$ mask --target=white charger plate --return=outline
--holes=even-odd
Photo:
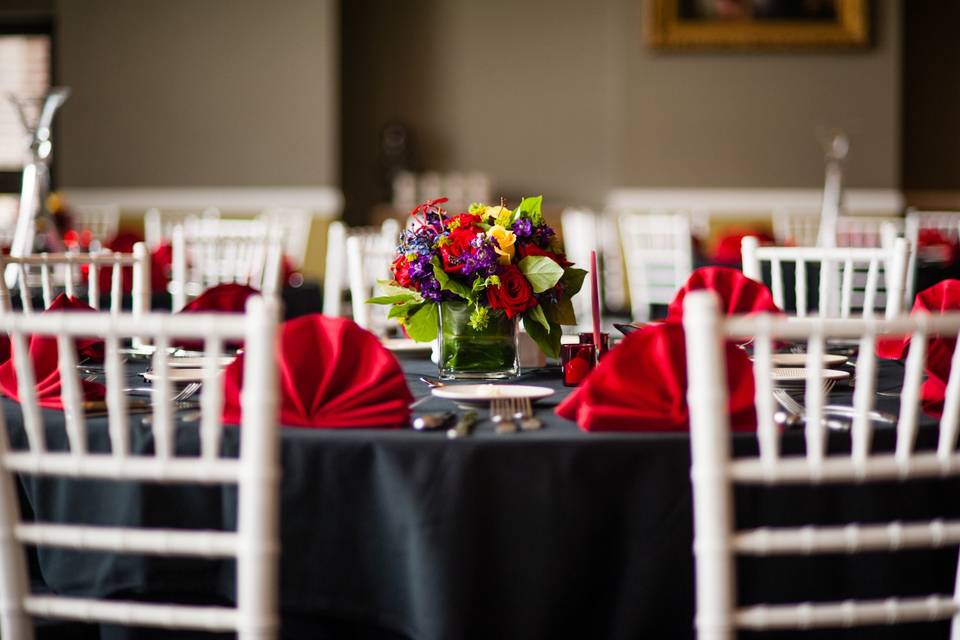
[[[805,367],[809,360],[809,355],[805,353],[777,353],[771,355],[771,364],[775,366],[784,367]],[[823,367],[835,366],[842,365],[848,361],[847,356],[832,354],[824,354],[822,358]]]
[[[180,382],[184,383],[193,382],[203,382],[203,369],[199,368],[171,368],[168,372],[168,379],[172,382]],[[142,374],[145,380],[151,381],[159,379],[158,375],[151,371],[147,371]]]
[[[556,393],[554,389],[539,386],[523,385],[489,384],[464,384],[462,385],[447,385],[432,389],[432,395],[439,398],[451,400],[461,404],[476,406],[487,406],[492,399],[513,398],[528,398],[533,402],[550,396]]]
[[[432,342],[420,342],[407,338],[381,338],[381,342],[389,351],[400,353],[426,353],[431,351],[432,347]]]
[[[803,386],[806,381],[806,368],[779,367],[771,369],[771,379],[773,382],[783,386]],[[824,369],[821,373],[821,380],[835,382],[841,380],[848,379],[851,375],[849,371],[845,371],[829,369]]]
[[[208,358],[203,356],[188,356],[186,357],[172,357],[168,359],[168,364],[170,368],[185,369],[202,369]],[[223,368],[229,365],[235,360],[235,356],[219,356],[217,359],[217,366]]]

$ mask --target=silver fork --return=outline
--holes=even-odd
[[[791,396],[785,389],[775,388],[773,391],[774,398],[786,411],[805,419],[806,414],[804,405]],[[842,405],[838,405],[826,404],[823,408],[826,413],[848,417],[855,417],[855,408]],[[874,421],[892,424],[896,422],[896,416],[891,414],[874,410],[870,410],[868,414],[869,418]]]
[[[509,398],[496,398],[491,400],[490,409],[490,419],[496,426],[495,430],[497,434],[508,433],[515,433],[517,429],[512,417],[514,414],[511,407],[511,402]]]
[[[532,401],[528,398],[516,398],[514,410],[515,408],[514,418],[519,422],[521,430],[526,431],[540,429],[543,425],[542,421],[535,417],[532,407]]]

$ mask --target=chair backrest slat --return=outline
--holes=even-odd
[[[779,456],[779,428],[774,421],[775,414],[773,388],[771,383],[772,365],[772,342],[762,325],[754,341],[754,354],[755,398],[758,426],[758,441],[762,463],[772,467]]]
[[[165,336],[159,336],[155,342],[155,349],[152,361],[152,372],[153,376],[152,393],[153,410],[152,417],[152,430],[156,457],[166,459],[172,457],[174,448],[173,431],[173,408],[171,404],[173,393],[173,385],[169,375],[168,353],[170,345],[169,338]]]
[[[825,421],[823,419],[824,391],[823,380],[823,360],[825,352],[824,335],[819,331],[811,334],[807,343],[807,359],[805,390],[805,400],[806,414],[805,431],[807,450],[807,457],[812,467],[817,468],[821,466],[826,454],[826,443],[827,437]]]
[[[219,363],[223,349],[223,340],[216,336],[206,339],[204,350],[206,357],[203,369],[203,384],[201,390],[200,402],[202,407],[200,432],[201,438],[201,455],[208,460],[219,456],[220,444],[222,436],[222,425],[216,414],[222,405],[222,386],[220,382],[221,367]]]
[[[124,458],[130,453],[130,447],[128,429],[127,410],[128,406],[127,397],[124,392],[125,368],[120,352],[120,342],[118,336],[106,336],[105,343],[105,357],[104,368],[106,376],[106,401],[108,413],[109,434],[111,445],[111,452],[115,458]]]
[[[71,336],[63,335],[56,336],[58,355],[58,367],[61,383],[61,395],[65,417],[65,423],[71,452],[78,455],[86,452],[86,433],[84,411],[82,406],[83,394],[80,386],[75,343]]]
[[[873,409],[876,380],[876,358],[874,353],[876,341],[872,332],[866,332],[860,341],[858,353],[864,353],[863,357],[858,358],[855,372],[856,382],[854,389],[853,405],[855,410],[851,428],[852,449],[851,453],[854,464],[862,468],[865,464],[870,452],[872,442],[873,422],[869,416],[869,412]]]
[[[927,333],[922,326],[913,333],[906,361],[903,385],[901,396],[901,408],[900,415],[897,425],[897,434],[896,455],[899,461],[907,463],[913,451],[917,430],[917,423],[921,396],[920,389],[924,375],[924,365],[927,349]]]
[[[17,390],[23,410],[24,426],[31,452],[40,453],[46,451],[44,428],[37,400],[36,383],[33,367],[30,359],[27,339],[22,331],[13,331],[10,336],[12,355],[17,381]]]

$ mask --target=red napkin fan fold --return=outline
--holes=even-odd
[[[288,321],[281,326],[278,358],[280,397],[280,420],[283,425],[320,428],[396,428],[409,425],[410,414],[409,405],[413,399],[407,386],[402,369],[394,356],[384,348],[377,337],[347,319],[313,314]],[[241,420],[240,398],[243,381],[244,354],[241,354],[224,372],[224,423],[239,424]]]
[[[244,313],[247,299],[259,292],[248,285],[229,283],[214,286],[207,289],[194,299],[184,306],[180,313]],[[174,345],[187,350],[194,350],[198,351],[203,349],[203,341],[190,339],[173,340]],[[242,348],[242,341],[228,341],[225,346],[232,349]]]
[[[727,315],[766,312],[783,313],[774,302],[770,290],[763,284],[747,277],[739,270],[726,267],[704,267],[694,271],[678,292],[668,307],[667,321],[680,321],[683,316],[683,303],[686,295],[690,292],[704,289],[714,291],[720,298],[721,311]]]
[[[684,431],[689,429],[689,416],[687,406],[687,369],[683,328],[676,322],[648,326],[629,334],[617,348],[610,351],[580,387],[557,407],[556,414],[574,421],[585,431]],[[731,343],[725,346],[729,403],[728,407],[732,428],[738,431],[753,431],[756,427],[752,363],[746,353]]]
[[[939,417],[942,413],[946,383],[950,375],[952,358],[956,343],[956,338],[931,335],[928,340],[925,367],[929,377],[924,383],[922,391],[924,411],[930,415]],[[919,313],[940,314],[947,312],[960,310],[960,280],[950,279],[941,282],[917,294],[912,310],[911,315]],[[907,356],[910,344],[910,335],[901,338],[877,340],[876,353],[882,358],[901,359]]]
[[[30,337],[28,347],[29,356],[33,366],[38,404],[43,408],[63,409],[61,394],[62,384],[59,372],[59,355],[56,337],[35,335]],[[19,400],[16,372],[9,337],[4,335],[0,343],[0,355],[6,354],[5,360],[0,367],[0,392],[15,400]],[[82,338],[76,340],[77,357],[80,361],[87,358],[103,360],[103,341],[98,339]],[[62,311],[93,312],[93,309],[77,299],[60,294],[45,312]],[[81,384],[84,400],[89,401],[103,400],[105,396],[105,387],[99,383],[81,380]]]

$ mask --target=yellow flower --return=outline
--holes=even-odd
[[[499,262],[506,265],[510,263],[515,252],[515,246],[516,238],[514,233],[501,225],[493,225],[487,232],[488,237],[495,239],[498,246],[495,246],[495,250],[499,256]]]
[[[494,206],[486,206],[481,215],[482,221],[492,224],[498,224],[501,218],[507,219],[512,216],[513,211],[500,205]]]

